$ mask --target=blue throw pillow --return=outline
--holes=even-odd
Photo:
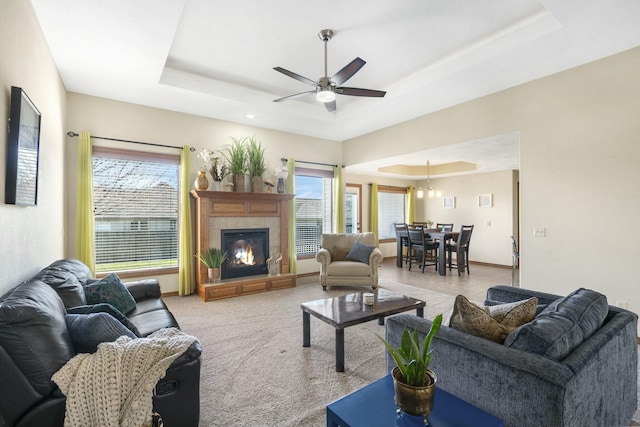
[[[66,314],[65,319],[71,340],[75,348],[77,353],[93,353],[97,350],[97,346],[103,342],[112,342],[121,336],[127,336],[131,338],[137,337],[119,321],[112,316],[106,313],[92,313],[90,314]]]
[[[141,335],[137,328],[128,318],[112,305],[107,303],[100,303],[98,304],[78,306],[67,309],[67,313],[72,314],[106,313],[112,316],[123,324],[123,325],[137,336],[141,338]]]
[[[588,289],[580,288],[566,297],[557,300],[551,304],[538,315],[532,321],[517,328],[510,333],[504,343],[505,346],[519,349],[538,354],[560,362],[566,357],[577,347],[601,327],[608,313],[608,304],[605,296],[597,292]]]
[[[132,295],[116,274],[113,273],[95,282],[85,285],[85,296],[88,304],[108,303],[124,314],[125,314],[136,308],[136,302]]]
[[[356,240],[353,245],[351,249],[347,255],[347,258],[364,263],[368,264],[370,255],[375,248],[374,246],[370,246],[360,242]]]

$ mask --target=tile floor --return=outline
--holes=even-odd
[[[455,296],[461,294],[474,301],[482,302],[485,298],[487,289],[492,286],[499,285],[511,285],[512,271],[510,267],[492,266],[471,263],[470,268],[471,274],[464,273],[459,276],[457,270],[447,271],[447,276],[440,276],[435,270],[433,266],[426,267],[424,273],[414,265],[410,272],[406,266],[402,268],[396,267],[396,258],[389,258],[384,261],[379,271],[379,278],[387,280],[395,280],[408,285],[427,289]],[[515,283],[518,287],[518,271],[515,273]]]

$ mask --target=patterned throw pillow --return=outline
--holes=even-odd
[[[119,321],[112,316],[106,313],[93,313],[91,314],[66,314],[65,319],[71,340],[77,353],[94,353],[101,342],[112,342],[121,336],[125,335],[131,338],[137,337]]]
[[[368,264],[369,262],[369,258],[372,252],[375,248],[374,246],[370,246],[360,242],[356,240],[353,245],[346,258]]]
[[[116,274],[112,273],[98,281],[89,284],[84,287],[87,304],[92,304],[107,303],[112,305],[123,314],[127,313],[136,308],[136,302],[132,295]]]
[[[481,307],[471,302],[464,296],[458,295],[455,300],[452,314],[449,323],[450,327],[454,328],[466,333],[488,339],[498,343],[503,343],[510,332],[519,326],[532,320],[535,315],[537,302],[537,298],[533,297],[528,300],[488,307]]]
[[[510,328],[514,329],[533,320],[536,314],[538,300],[536,296],[529,299],[510,303],[496,305],[487,307],[492,318],[501,324]]]

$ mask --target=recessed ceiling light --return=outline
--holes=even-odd
[[[249,119],[253,119],[257,116],[255,114],[251,113],[247,113],[246,112],[245,117]]]

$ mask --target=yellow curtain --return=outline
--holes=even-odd
[[[334,216],[333,220],[335,232],[338,233],[345,233],[345,191],[342,176],[342,165],[339,164],[334,167],[334,210],[333,212]]]
[[[415,187],[408,187],[406,191],[406,224],[412,224],[415,220],[415,204],[416,202]]]
[[[376,234],[376,239],[379,234],[378,225],[378,188],[377,183],[370,183],[370,192],[369,215],[369,230]]]
[[[187,295],[193,293],[195,288],[194,271],[194,254],[193,245],[190,197],[189,189],[190,187],[190,147],[186,145],[182,149],[180,160],[180,201],[179,224],[179,295]]]
[[[95,275],[95,251],[94,230],[93,187],[92,149],[91,138],[89,132],[81,132],[79,136],[78,145],[77,199],[76,218],[76,257],[90,268],[92,275]]]
[[[295,185],[295,160],[290,157],[287,163],[288,178],[285,185],[285,193],[294,195],[289,204],[289,222],[288,229],[289,267],[290,273],[296,273],[297,269],[296,241],[295,234],[296,223],[295,196],[296,192]]]

